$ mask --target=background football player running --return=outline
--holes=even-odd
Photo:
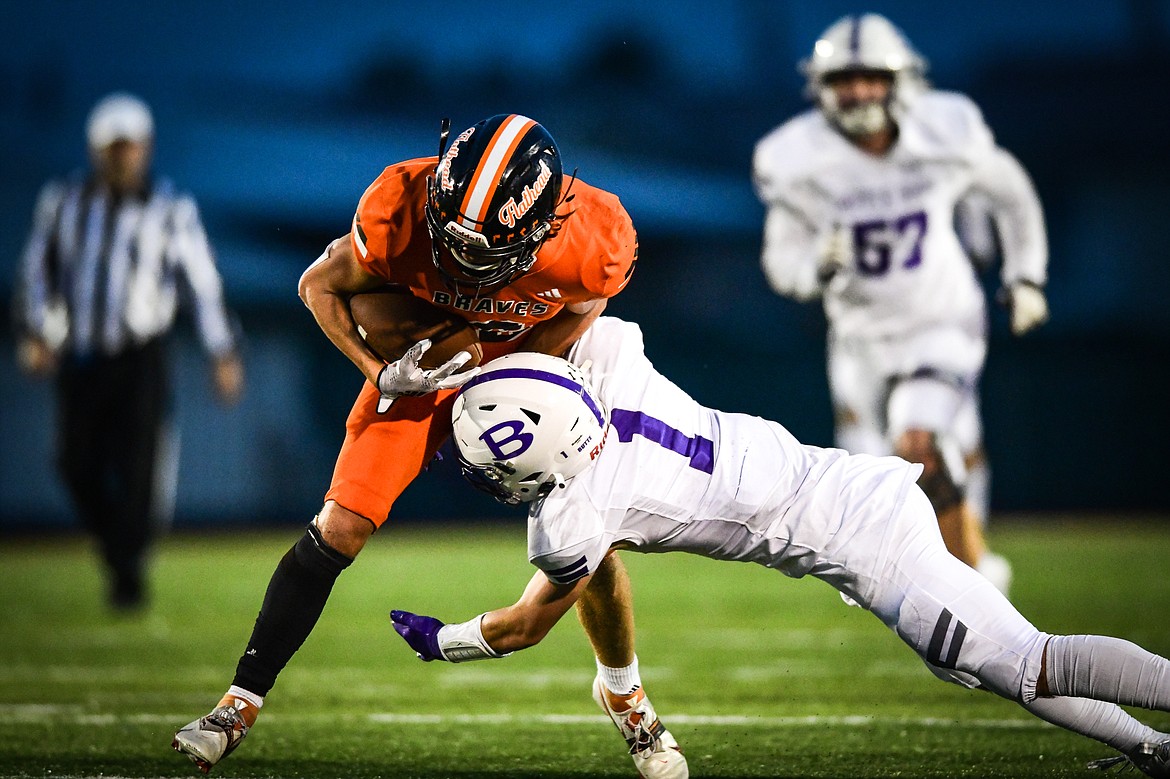
[[[537,644],[587,587],[592,572],[618,548],[647,553],[686,552],[718,560],[757,563],[797,579],[808,574],[827,583],[874,614],[916,652],[936,676],[965,686],[982,688],[1016,702],[1036,716],[1117,748],[1123,755],[1095,763],[1100,766],[1128,760],[1150,776],[1170,777],[1170,736],[1138,722],[1117,704],[1170,712],[1170,662],[1125,640],[1093,635],[1051,635],[1035,629],[990,582],[946,551],[929,501],[915,482],[923,466],[890,456],[881,457],[802,445],[778,422],[705,408],[651,366],[637,326],[606,316],[593,325],[564,360],[536,354],[512,354],[490,364],[461,391],[455,405],[454,437],[465,477],[503,500],[529,502],[528,558],[539,569],[515,604],[455,625],[397,609],[391,613],[395,628],[422,659],[457,661],[495,658]]]
[[[206,771],[235,748],[253,723],[278,674],[312,631],[336,579],[385,520],[399,494],[430,462],[450,433],[453,390],[475,372],[455,373],[464,362],[457,357],[435,370],[418,370],[419,344],[389,366],[366,347],[349,312],[350,296],[390,284],[406,286],[415,295],[461,314],[478,329],[486,360],[518,349],[563,354],[602,312],[608,299],[627,285],[637,258],[637,237],[630,218],[616,196],[564,175],[560,153],[547,129],[525,116],[496,115],[462,131],[448,147],[445,122],[439,156],[408,160],[386,168],[361,197],[349,236],[337,240],[303,273],[298,291],[324,333],[368,378],[352,409],[324,506],[276,568],[229,691],[212,712],[178,731],[173,746]],[[633,620],[626,572],[614,559],[588,594],[579,613],[597,655],[599,677],[616,693],[644,698],[633,646]]]
[[[928,89],[923,77],[925,63],[887,19],[875,14],[842,18],[824,32],[803,66],[816,107],[784,123],[757,143],[753,161],[755,187],[767,210],[762,253],[763,271],[775,292],[803,301],[822,296],[828,323],[828,367],[837,445],[852,452],[894,453],[925,466],[919,484],[933,503],[947,548],[1007,590],[1011,569],[1000,557],[983,554],[987,472],[983,452],[978,386],[987,348],[987,309],[979,279],[953,228],[956,204],[976,193],[990,206],[1002,243],[1002,281],[1009,302],[1012,332],[1020,336],[1048,319],[1045,295],[1047,244],[1040,203],[1027,174],[1011,154],[997,146],[977,107],[964,95]]]

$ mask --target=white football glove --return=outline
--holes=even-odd
[[[1043,290],[1036,285],[1026,282],[1017,282],[1011,285],[1008,295],[1008,304],[1010,316],[1011,328],[1014,335],[1021,336],[1046,322],[1049,317],[1048,305]]]
[[[827,284],[838,272],[848,267],[852,262],[852,240],[851,231],[847,226],[835,225],[820,239],[817,270],[817,277],[822,286]]]
[[[383,367],[377,378],[377,388],[381,394],[376,413],[385,413],[397,397],[405,395],[414,396],[428,394],[435,391],[458,388],[479,373],[480,369],[476,367],[461,373],[454,373],[472,357],[468,351],[460,351],[440,367],[433,369],[424,369],[419,366],[420,359],[431,346],[430,339],[423,339],[409,348],[400,359]]]

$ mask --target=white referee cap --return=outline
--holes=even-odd
[[[87,121],[86,133],[89,146],[95,149],[101,149],[119,140],[127,140],[135,142],[147,142],[153,137],[153,120],[149,107],[140,99],[128,93],[118,92],[107,96],[97,103],[91,112]]]

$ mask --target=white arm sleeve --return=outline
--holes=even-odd
[[[1047,281],[1048,247],[1042,207],[1030,177],[1013,155],[998,146],[978,166],[974,187],[987,195],[991,204],[1002,245],[1003,263],[1001,278],[1005,287],[1022,280],[1042,287]]]
[[[781,201],[775,201],[769,206],[765,220],[761,259],[764,274],[770,286],[776,293],[802,301],[809,301],[820,297],[822,285],[818,278],[818,235],[811,225],[796,212]]]
[[[820,296],[823,286],[818,279],[820,235],[817,228],[818,221],[814,214],[820,213],[814,198],[809,197],[807,182],[792,176],[787,163],[791,161],[789,145],[783,140],[788,134],[783,130],[765,137],[756,147],[752,163],[752,181],[757,196],[767,209],[763,233],[761,263],[764,274],[772,290],[781,295],[808,302]]]

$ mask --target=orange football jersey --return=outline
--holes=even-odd
[[[356,258],[369,272],[410,289],[413,294],[461,314],[477,328],[487,359],[515,350],[521,337],[535,324],[554,316],[564,305],[614,296],[628,282],[637,257],[637,239],[630,217],[615,195],[566,176],[564,191],[572,187],[571,215],[562,222],[558,231],[539,248],[533,268],[503,288],[477,297],[454,294],[433,263],[431,239],[425,222],[426,179],[435,169],[437,157],[409,160],[386,168],[361,197],[350,233]]]
[[[433,263],[431,239],[425,221],[426,179],[435,169],[437,157],[405,161],[387,168],[362,196],[352,225],[351,238],[356,258],[369,272],[410,289],[416,295],[457,312],[478,328],[485,361],[516,350],[532,326],[553,316],[567,304],[611,297],[627,285],[637,257],[637,241],[632,222],[616,196],[579,181],[565,180],[565,191],[571,184],[574,197],[564,208],[573,212],[539,249],[533,268],[502,289],[479,296],[455,296]],[[398,496],[425,467],[450,433],[454,390],[397,398],[385,414],[376,413],[379,390],[366,381],[347,419],[345,437],[326,497],[381,526]]]

